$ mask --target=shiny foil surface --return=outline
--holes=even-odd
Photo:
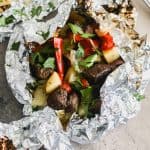
[[[140,102],[136,99],[135,94],[139,94],[143,95],[149,80],[150,66],[150,46],[146,41],[146,37],[141,37],[135,30],[137,12],[129,0],[116,0],[115,4],[112,0],[88,0],[85,2],[85,6],[88,12],[100,25],[101,29],[106,30],[106,29],[112,34],[118,50],[125,63],[119,67],[107,77],[107,79],[100,90],[100,94],[102,102],[101,115],[97,115],[91,119],[80,119],[77,114],[73,114],[66,131],[64,131],[58,118],[55,111],[48,107],[33,113],[31,104],[32,100],[32,96],[26,87],[27,83],[33,83],[34,81],[30,74],[28,55],[28,53],[24,43],[34,41],[41,43],[45,41],[37,32],[51,32],[47,38],[52,37],[57,27],[63,27],[68,19],[72,7],[78,7],[76,0],[68,0],[64,1],[58,0],[54,1],[54,9],[58,9],[56,15],[46,21],[41,19],[53,11],[55,11],[50,9],[47,13],[47,5],[50,0],[43,1],[37,0],[30,2],[26,0],[17,0],[12,2],[12,7],[4,12],[3,15],[6,16],[12,14],[14,9],[20,9],[24,7],[23,12],[29,15],[21,17],[14,13],[17,22],[4,27],[0,28],[0,37],[10,36],[8,47],[6,54],[6,60],[5,64],[7,79],[10,86],[17,100],[22,104],[24,104],[23,112],[25,117],[20,120],[8,124],[0,123],[0,136],[6,136],[11,139],[18,150],[22,150],[26,149],[35,150],[39,149],[43,146],[49,150],[69,150],[74,149],[70,142],[73,141],[82,144],[94,143],[94,142],[111,129],[116,128],[119,124],[126,123],[131,118],[135,116],[140,109]],[[29,13],[35,4],[42,6],[42,13],[37,17],[32,17]],[[12,50],[12,44],[19,41],[21,43],[18,51]],[[28,3],[22,3],[22,1]],[[26,4],[29,7],[25,7]],[[42,21],[37,21],[38,19]]]

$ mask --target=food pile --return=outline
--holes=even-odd
[[[128,120],[136,115],[140,108],[140,101],[144,98],[143,94],[148,80],[148,75],[144,76],[150,67],[149,46],[145,46],[146,39],[138,34],[135,29],[136,17],[136,11],[130,0],[105,1],[101,0],[54,0],[31,0],[23,0],[21,4],[20,1],[12,1],[11,7],[0,16],[0,38],[10,37],[6,54],[5,61],[6,77],[14,95],[20,104],[24,104],[23,111],[24,117],[20,120],[12,122],[9,124],[0,123],[0,137],[8,136],[13,142],[17,149],[63,149],[67,149],[71,150],[73,146],[70,141],[82,144],[90,144],[110,130],[122,123],[126,123]]]
[[[66,24],[63,28],[58,28],[56,32],[52,38],[48,39],[45,43],[41,45],[35,42],[30,42],[26,43],[26,46],[29,51],[29,58],[31,74],[35,78],[37,82],[33,85],[27,85],[33,95],[33,99],[32,104],[34,110],[42,108],[47,105],[56,110],[59,115],[59,110],[63,111],[64,116],[68,116],[70,117],[72,113],[76,112],[79,116],[83,118],[87,118],[94,117],[95,114],[100,114],[101,101],[99,93],[100,89],[108,75],[120,65],[123,64],[123,60],[121,59],[114,42],[112,35],[107,31],[101,30],[100,25],[93,19],[85,13],[80,13],[79,11],[73,10]],[[47,33],[38,33],[45,37]]]

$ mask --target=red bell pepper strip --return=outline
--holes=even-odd
[[[72,90],[72,89],[69,83],[67,82],[63,82],[62,87],[62,88],[68,92],[69,94]]]
[[[54,38],[54,48],[59,49],[55,51],[55,54],[57,66],[58,72],[61,79],[62,81],[64,77],[64,72],[63,57],[62,55],[63,51],[63,39],[61,38]]]

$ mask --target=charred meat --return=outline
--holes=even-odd
[[[33,76],[38,79],[40,80],[44,80],[48,79],[49,76],[53,73],[53,69],[49,68],[43,68],[37,65],[30,65],[30,69]]]
[[[94,66],[90,68],[85,70],[83,73],[84,76],[88,79],[90,83],[94,83],[95,84],[103,81],[108,75],[108,74],[118,67],[119,65],[123,64],[123,61],[120,59],[119,59],[115,61],[111,64],[103,64],[99,63],[94,65]]]
[[[49,104],[47,105],[53,108],[53,109],[60,110],[65,109],[67,105],[67,99],[68,95],[67,91],[62,88],[57,88],[56,90],[49,94],[47,102]]]

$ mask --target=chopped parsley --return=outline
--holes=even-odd
[[[84,57],[84,50],[80,43],[78,44],[78,48],[76,52],[76,56],[78,59]]]
[[[90,38],[95,37],[95,34],[87,33],[83,33],[81,36],[81,37],[86,38]]]
[[[22,16],[26,16],[28,15],[24,13],[25,7],[24,7],[20,10],[16,9],[14,10],[14,14],[17,14],[21,16],[22,18]]]
[[[19,42],[14,42],[11,47],[11,50],[18,51],[21,43],[20,44],[20,40]]]
[[[34,6],[31,11],[31,15],[32,17],[39,16],[41,14],[42,10],[42,6],[39,6],[35,8]]]
[[[54,69],[55,67],[55,58],[51,57],[50,57],[44,62],[43,67],[46,68],[50,68]]]
[[[87,38],[91,38],[95,36],[95,34],[88,33],[84,33],[81,27],[75,24],[69,23],[68,24],[68,25],[73,33],[75,34],[79,34],[82,36],[80,37]]]
[[[89,107],[91,103],[93,96],[92,97],[93,89],[90,85],[88,88],[80,90],[81,96],[81,101],[78,112],[81,117],[87,117],[89,112]]]
[[[15,19],[13,15],[11,15],[5,18],[4,16],[0,17],[0,26],[3,26],[13,23]]]
[[[81,61],[79,63],[80,66],[86,68],[91,68],[89,67],[93,66],[93,64],[97,61],[98,57],[98,55],[96,54],[95,54],[88,56],[88,57]]]
[[[77,25],[70,23],[68,23],[68,25],[74,34],[83,34],[84,33],[81,27]]]
[[[145,96],[140,94],[141,93],[135,93],[134,96],[137,100],[137,101],[141,101],[141,100],[145,99]]]
[[[55,8],[55,7],[53,3],[51,2],[48,3],[49,9],[50,7],[53,11]]]

